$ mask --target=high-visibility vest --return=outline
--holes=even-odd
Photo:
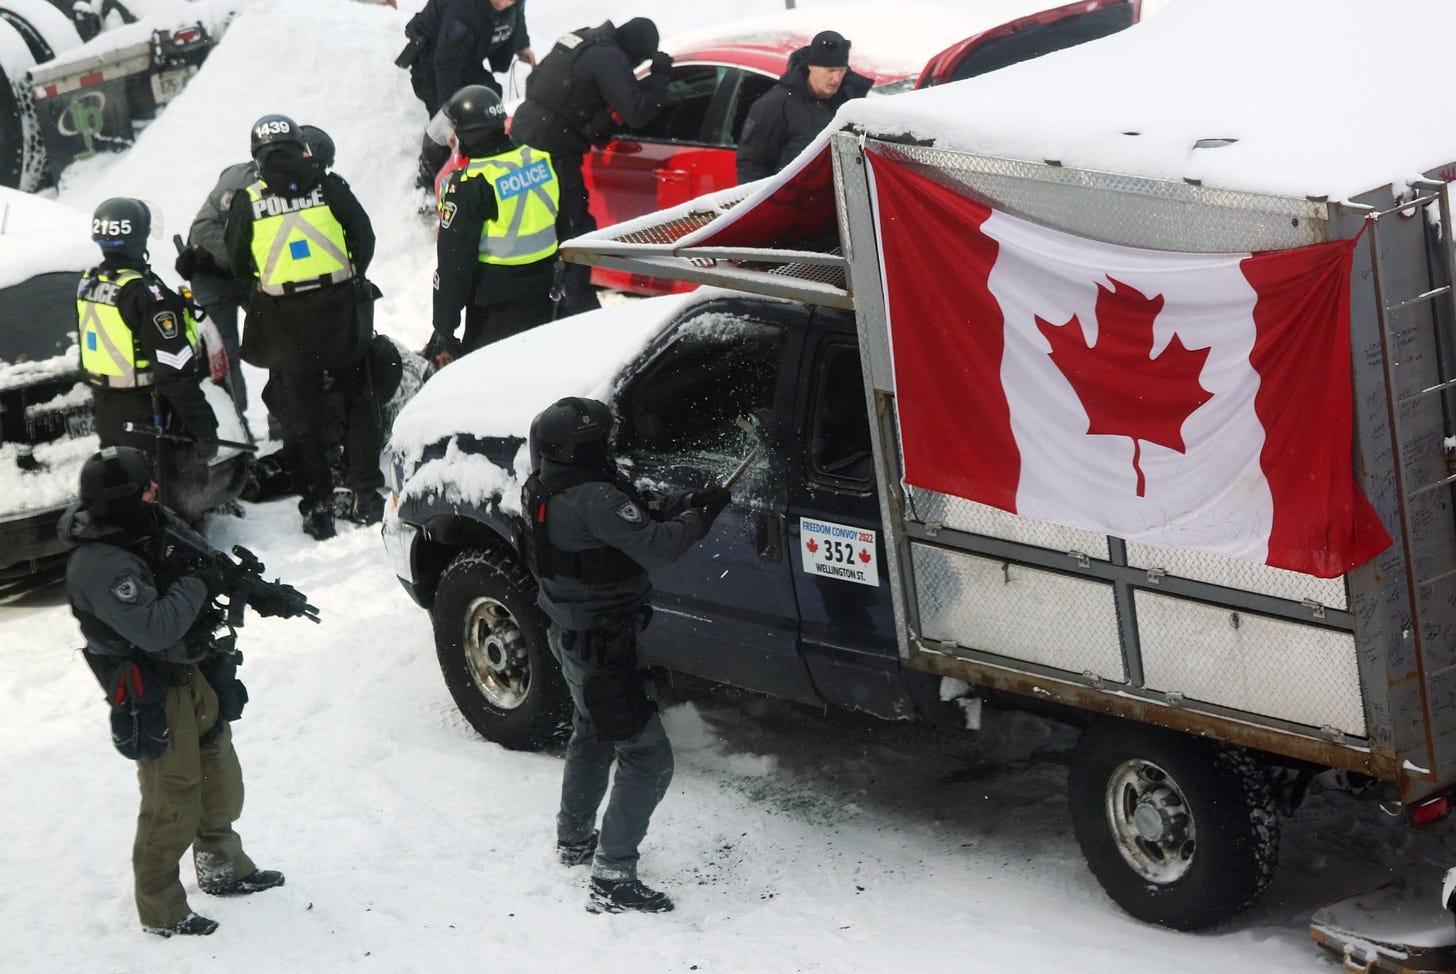
[[[260,180],[247,187],[247,196],[253,211],[251,251],[261,291],[271,295],[282,295],[349,280],[354,274],[343,229],[327,204],[321,186],[297,198],[268,193],[265,183]]]
[[[77,307],[82,372],[89,384],[111,388],[144,388],[154,384],[153,363],[141,356],[133,331],[124,319],[117,304],[117,298],[125,286],[144,277],[139,271],[132,269],[109,270],[97,268],[85,274],[78,290]],[[174,327],[184,328],[188,344],[195,349],[198,343],[196,321],[190,311],[183,310],[183,321],[173,323]],[[166,327],[165,320],[157,326]]]
[[[459,179],[484,178],[491,183],[497,200],[497,216],[482,227],[477,259],[482,263],[508,266],[534,263],[551,257],[557,250],[556,220],[559,207],[560,185],[548,154],[527,146],[519,146],[511,151],[469,162]]]

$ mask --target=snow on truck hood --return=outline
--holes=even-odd
[[[99,253],[90,238],[89,215],[51,200],[0,186],[0,288],[11,287],[39,274],[61,271],[82,271],[99,261]]]
[[[1299,197],[1345,199],[1392,182],[1400,185],[1456,159],[1456,134],[1430,106],[1446,86],[1452,37],[1456,37],[1456,5],[1447,0],[1280,0],[1172,0],[1153,17],[1117,34],[965,81],[883,99],[854,100],[841,109],[837,121],[883,137],[907,136],[960,151],[1171,180],[1197,180],[1208,186]]]

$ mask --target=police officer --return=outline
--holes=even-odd
[[[794,51],[776,85],[751,105],[736,150],[736,169],[739,184],[778,173],[821,133],[844,102],[867,95],[873,81],[847,67],[851,42],[833,30],[816,33],[810,44]]]
[[[196,505],[208,478],[207,465],[217,454],[217,421],[199,385],[207,371],[191,307],[152,272],[147,261],[147,240],[151,225],[151,212],[141,200],[115,197],[102,202],[93,215],[92,238],[102,249],[103,261],[83,274],[76,296],[82,373],[92,389],[97,432],[101,446],[132,445],[150,452],[160,462],[163,498],[189,521],[197,521],[207,512]],[[191,447],[124,429],[128,423],[193,438]]]
[[[557,248],[556,221],[559,205],[559,185],[549,154],[514,143],[506,133],[506,113],[496,92],[479,85],[462,88],[443,109],[466,165],[450,175],[438,204],[439,220],[431,355],[439,367],[459,355],[551,320],[551,288]],[[462,307],[467,309],[463,342],[455,338]]]
[[[431,0],[405,25],[409,43],[396,63],[410,69],[412,86],[432,119],[453,94],[467,85],[483,85],[500,94],[502,89],[493,72],[507,72],[513,56],[534,67],[536,63],[526,24],[525,0]],[[433,187],[436,173],[448,157],[448,148],[443,151],[428,137],[422,143],[418,186]]]
[[[119,750],[136,760],[140,803],[133,854],[134,890],[139,919],[145,931],[162,936],[211,934],[219,924],[192,911],[179,876],[179,860],[191,845],[199,887],[213,895],[251,894],[284,884],[281,872],[257,869],[232,825],[241,815],[244,795],[240,767],[232,743],[229,719],[236,719],[247,696],[214,674],[232,674],[215,651],[208,609],[212,597],[224,588],[216,569],[195,570],[168,546],[162,530],[170,529],[206,545],[170,511],[159,504],[151,462],[143,452],[127,447],[109,447],[90,457],[80,469],[78,504],[67,511],[59,526],[61,537],[76,545],[65,570],[68,600],[86,641],[85,656],[113,703],[113,739]]]
[[[376,242],[369,218],[344,180],[332,171],[321,175],[297,124],[285,115],[269,115],[254,123],[250,149],[260,177],[234,199],[224,234],[234,273],[252,281],[247,328],[240,350],[245,361],[270,371],[263,401],[280,420],[287,466],[302,497],[299,505],[305,533],[321,541],[335,534],[332,476],[327,457],[329,391],[341,396],[344,404],[344,479],[352,493],[347,516],[358,523],[378,523],[383,513],[379,456],[382,434],[379,414],[368,379],[365,353],[372,331],[373,286],[363,280]]]
[[[656,506],[644,499],[618,471],[610,449],[612,417],[607,405],[594,400],[568,397],[553,404],[533,419],[529,438],[537,469],[523,489],[523,508],[532,518],[528,558],[539,585],[539,603],[548,618],[548,644],[560,664],[574,704],[573,731],[567,749],[557,827],[559,861],[566,865],[592,864],[588,910],[662,912],[673,909],[671,897],[637,880],[638,847],[673,775],[672,751],[660,719],[650,678],[639,670],[635,650],[652,589],[647,570],[670,564],[703,536],[730,499],[724,488],[672,495]],[[593,829],[615,758],[618,768],[599,832]]]
[[[512,137],[519,142],[550,154],[561,186],[557,238],[564,240],[596,229],[582,172],[583,155],[594,144],[605,144],[619,124],[631,127],[644,126],[658,114],[666,99],[671,57],[657,50],[658,31],[652,20],[638,17],[616,28],[610,20],[595,28],[583,28],[563,36],[527,79],[525,101],[518,107],[512,121]],[[600,306],[590,286],[590,269],[585,265],[561,265],[565,315]],[[651,72],[639,81],[634,75],[634,67],[651,58]]]

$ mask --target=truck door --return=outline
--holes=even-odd
[[[847,331],[818,332],[800,362],[795,427],[802,437],[790,478],[787,557],[799,606],[802,654],[822,699],[838,706],[891,716],[903,695],[890,586],[885,564],[880,512],[874,478],[866,401],[856,338]]]
[[[653,573],[655,617],[640,641],[643,660],[717,681],[808,703],[819,703],[798,651],[798,615],[784,543],[786,449],[784,438],[773,434],[774,416],[787,416],[802,336],[804,307],[749,299],[729,299],[696,306],[649,350],[644,362],[630,370],[616,398],[618,416],[617,451],[638,484],[661,491],[699,488],[722,481],[752,449],[757,438],[739,424],[746,417],[757,417],[771,440],[733,488],[733,502],[719,517],[708,536],[675,563]]]

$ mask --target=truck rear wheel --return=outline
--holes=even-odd
[[[441,575],[432,615],[437,654],[446,684],[460,712],[483,737],[512,749],[538,750],[564,737],[572,710],[569,693],[547,643],[544,620],[536,602],[537,589],[531,577],[505,553],[474,548],[457,556]]]
[[[1268,887],[1278,859],[1278,818],[1268,774],[1246,750],[1216,745],[1185,734],[1123,721],[1104,721],[1087,728],[1077,745],[1069,777],[1069,802],[1075,834],[1093,874],[1112,899],[1134,918],[1182,930],[1195,930],[1215,925],[1249,907]]]

